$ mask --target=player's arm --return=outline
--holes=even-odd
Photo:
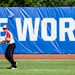
[[[0,39],[0,44],[2,42]]]
[[[10,41],[11,36],[10,33],[7,33],[5,38],[4,41],[3,39],[1,43],[9,43]]]
[[[0,41],[0,43],[9,43],[10,41],[10,39],[6,38],[4,40]]]

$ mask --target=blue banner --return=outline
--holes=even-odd
[[[3,8],[5,7],[1,8],[0,9],[0,40],[4,39],[5,34],[2,29],[2,26],[6,24],[7,25],[9,26],[9,29],[12,33],[14,37],[16,45],[15,54],[75,54],[75,7],[11,7]],[[4,54],[5,52],[5,50],[7,46],[6,44],[0,44],[0,54]]]

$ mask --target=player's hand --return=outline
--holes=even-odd
[[[0,42],[1,44],[1,40]]]
[[[1,40],[0,42],[1,44]]]
[[[1,41],[0,41],[1,44],[3,42]]]

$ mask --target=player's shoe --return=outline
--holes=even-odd
[[[17,64],[19,64],[15,62],[15,65],[13,67],[12,64],[9,68],[8,66],[7,69],[17,69]]]
[[[17,67],[13,67],[11,68],[12,70],[17,69]]]
[[[15,62],[15,63],[14,67],[13,65],[11,69],[17,69],[17,64],[19,64]]]

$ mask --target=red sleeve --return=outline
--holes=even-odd
[[[9,32],[6,33],[6,38],[10,38],[11,36]]]

